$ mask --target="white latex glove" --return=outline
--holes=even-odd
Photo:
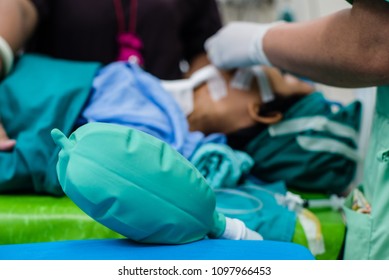
[[[263,240],[263,237],[258,233],[246,227],[244,223],[241,220],[233,218],[226,217],[226,227],[224,232],[221,237],[222,239],[237,240]]]
[[[285,23],[281,21],[266,24],[262,24],[246,22],[232,22],[228,24],[211,37],[205,42],[205,48],[212,63],[219,68],[226,69],[245,67],[260,64],[270,66],[272,66],[263,49],[263,39],[267,31],[276,25],[283,23]]]

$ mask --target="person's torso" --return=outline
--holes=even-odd
[[[42,16],[37,32],[27,47],[27,51],[44,53],[56,57],[76,60],[97,61],[107,63],[115,60],[118,54],[118,46],[116,40],[118,32],[118,24],[115,9],[114,0],[60,0],[54,1],[34,0]],[[201,8],[197,6],[205,1],[179,0],[137,0],[137,15],[136,32],[142,40],[144,45],[142,53],[145,59],[145,69],[153,74],[165,79],[180,78],[179,63],[184,54],[183,45],[184,27],[196,18]],[[122,4],[125,24],[128,25],[130,15],[134,13],[130,8],[130,1],[122,1]]]

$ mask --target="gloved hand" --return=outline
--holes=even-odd
[[[272,66],[263,50],[263,39],[267,31],[274,26],[285,22],[281,21],[266,24],[262,24],[246,22],[233,22],[228,24],[211,37],[205,42],[205,48],[212,63],[216,66],[223,69],[230,69],[240,67],[244,67],[259,64]]]

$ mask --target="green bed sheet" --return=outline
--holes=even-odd
[[[90,218],[77,207],[71,200],[66,197],[36,196],[31,195],[0,195],[0,244],[9,244],[26,243],[43,242],[67,240],[93,239],[114,238],[122,238],[122,236],[101,225]]]

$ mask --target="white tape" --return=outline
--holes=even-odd
[[[182,110],[186,116],[193,112],[194,106],[194,91],[197,87],[206,83],[208,87],[209,93],[211,98],[216,101],[226,96],[227,94],[227,87],[225,82],[222,76],[215,66],[209,65],[195,72],[189,79],[185,79],[169,81],[161,81],[162,86],[169,92],[179,105]]]
[[[251,69],[249,68],[241,68],[236,71],[230,83],[230,86],[235,89],[247,91],[250,90],[254,75]]]
[[[182,80],[162,81],[162,83],[161,83],[165,90],[170,93],[170,94],[175,100],[185,115],[186,116],[193,112],[194,107],[193,90],[192,85],[190,81],[185,79],[180,79]]]
[[[221,99],[226,96],[227,96],[227,87],[225,82],[222,76],[220,74],[212,77],[207,81],[208,90],[211,97],[214,101],[217,101]]]
[[[252,69],[254,74],[257,79],[258,85],[259,85],[260,93],[262,100],[263,103],[268,103],[274,100],[275,98],[273,92],[269,83],[268,78],[262,67],[258,66],[253,66]]]
[[[261,66],[254,66],[247,68],[242,68],[237,70],[232,79],[230,85],[231,87],[239,90],[243,90],[247,91],[251,89],[252,82],[254,78],[256,78],[262,103],[268,103],[274,100],[275,98],[266,74]]]

